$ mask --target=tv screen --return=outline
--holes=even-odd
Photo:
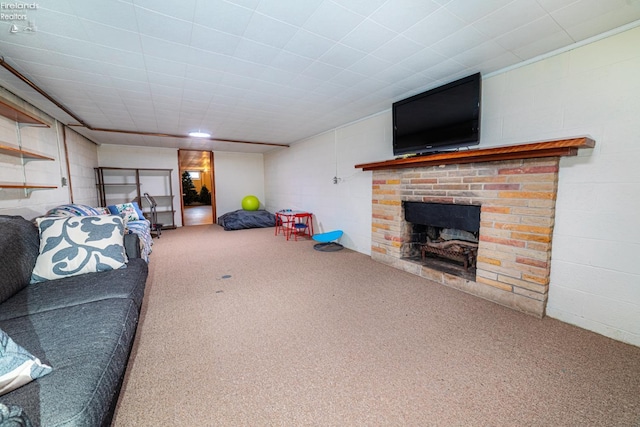
[[[480,118],[480,105],[481,83],[480,72],[397,102],[392,105],[393,127],[393,152],[395,156],[414,154],[419,155],[479,144]]]

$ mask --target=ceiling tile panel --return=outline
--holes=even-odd
[[[451,0],[450,2],[446,3],[445,8],[450,12],[467,23],[471,23],[483,18],[502,8],[514,0],[486,0],[480,1],[458,0]],[[545,0],[550,2],[568,1],[572,2],[577,0]]]
[[[481,32],[485,35],[491,37],[498,37],[530,22],[540,18],[546,14],[543,8],[538,4],[536,0],[514,0],[514,1],[478,20],[473,23],[474,28]],[[527,13],[523,13],[525,9]]]
[[[337,44],[319,59],[322,62],[342,69],[347,68],[359,60],[366,56],[366,53],[362,52],[341,44]]]
[[[363,21],[363,17],[331,1],[324,1],[302,27],[307,30],[332,40],[338,41],[348,34]]]
[[[93,0],[89,1],[74,1],[70,2],[76,15],[85,19],[108,26],[134,32],[138,30],[135,12],[135,8],[132,3],[118,2],[114,2],[110,0]]]
[[[372,52],[396,37],[398,33],[391,30],[369,19],[365,19],[352,31],[343,38],[341,39],[340,43],[361,51],[368,53]]]
[[[363,16],[369,16],[383,5],[387,0],[330,0],[347,9],[356,13]]]
[[[464,20],[456,16],[447,9],[440,8],[415,24],[404,32],[403,35],[416,42],[426,46],[430,46],[449,36],[450,34],[463,28],[467,25]]]
[[[256,12],[263,14],[277,20],[299,27],[303,25],[306,21],[315,11],[322,2],[324,0],[303,0],[305,1],[289,2],[282,2],[274,1],[262,2],[255,8]]]
[[[199,25],[195,25],[193,28],[192,39],[190,45],[191,47],[208,52],[226,55],[232,56],[241,40],[240,37],[209,28]],[[190,54],[185,51],[186,56]]]
[[[182,0],[178,3],[173,0],[135,0],[133,2],[137,10],[144,9],[168,16],[177,19],[189,22],[193,22],[195,14],[196,4],[196,0]]]
[[[199,126],[231,139],[285,142],[300,140],[362,117],[388,110],[394,101],[475,72],[491,73],[599,34],[640,24],[640,0],[269,0],[188,0],[178,3],[168,0],[58,0],[43,4],[31,16],[37,30],[9,33],[11,22],[0,19],[0,55],[25,76],[74,111],[80,117],[98,126],[185,134]],[[177,138],[158,138],[90,131],[81,128],[77,131],[101,143],[133,144],[172,147],[207,146],[222,150],[264,152],[273,148],[266,146],[216,143]],[[0,68],[0,85],[66,123],[76,121],[4,68]]]
[[[190,21],[181,20],[174,17],[161,14],[147,9],[136,8],[136,16],[140,34],[160,39],[168,40],[172,42],[185,45],[189,45],[192,35],[193,23]]]
[[[289,24],[285,23],[254,12],[244,32],[243,37],[262,43],[279,48],[283,48],[292,38],[296,33],[298,28]]]
[[[278,54],[280,49],[261,43],[246,39],[241,39],[236,48],[234,56],[245,61],[265,65],[269,65]]]
[[[414,55],[424,49],[424,45],[422,45],[410,40],[403,36],[398,36],[373,52],[372,55],[381,59],[395,64],[405,59]]]
[[[292,53],[303,57],[310,58],[315,60],[325,53],[334,46],[335,42],[323,37],[302,29],[297,31],[284,47],[285,50]]]
[[[378,9],[371,15],[371,19],[397,32],[401,32],[417,23],[425,17],[436,11],[441,6],[430,0],[423,0],[419,1],[409,0],[396,0],[387,2]]]
[[[230,1],[218,0],[197,0],[196,5],[194,19],[194,23],[206,27],[238,36],[242,36],[253,14],[253,9],[255,6],[248,8]],[[258,4],[259,0],[254,2]]]

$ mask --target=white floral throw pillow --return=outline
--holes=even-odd
[[[124,245],[124,226],[123,219],[117,215],[106,215],[102,216],[83,216],[64,218],[40,218],[36,219],[40,233],[40,251],[30,282],[34,283],[87,273],[105,271],[124,267],[127,261]]]

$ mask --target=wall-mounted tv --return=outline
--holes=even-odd
[[[465,147],[479,144],[480,124],[481,80],[480,72],[394,103],[392,107],[393,125],[393,152],[395,156],[408,155],[419,155]]]

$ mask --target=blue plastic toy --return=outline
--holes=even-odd
[[[317,234],[312,235],[313,240],[320,242],[314,245],[314,249],[320,251],[327,251],[325,252],[337,251],[343,249],[343,245],[335,241],[339,239],[343,236],[343,230],[335,230],[333,231]]]

